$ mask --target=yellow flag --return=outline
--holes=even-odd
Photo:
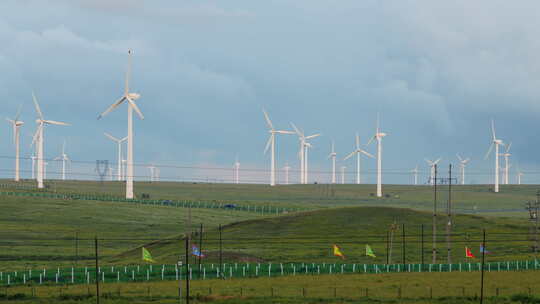
[[[150,253],[146,248],[142,247],[142,260],[145,261],[153,263],[155,263],[155,262],[152,257]]]
[[[345,259],[345,257],[338,246],[334,244],[333,245],[333,251],[334,255],[343,258],[341,259]]]

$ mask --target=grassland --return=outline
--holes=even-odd
[[[480,280],[480,273],[434,273],[423,273],[364,275],[293,276],[281,278],[272,278],[221,280],[191,281],[191,292],[195,303],[207,302],[224,303],[449,303],[478,303]],[[538,303],[534,296],[539,294],[537,287],[540,283],[540,276],[534,272],[485,272],[485,294],[488,300],[484,303]],[[112,283],[101,285],[102,303],[178,303],[178,292],[179,282],[155,282],[153,283]],[[13,297],[18,294],[20,299],[10,301],[4,298],[4,303],[94,303],[96,299],[87,297],[95,294],[95,287],[91,285],[78,285],[74,286],[22,286],[10,288],[4,291]]]

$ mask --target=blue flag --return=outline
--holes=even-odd
[[[202,254],[196,245],[192,245],[192,254],[197,257],[203,258],[205,257],[204,254]]]
[[[482,244],[480,246],[480,253],[489,254],[492,252],[486,250]]]

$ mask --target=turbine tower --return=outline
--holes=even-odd
[[[504,177],[504,184],[508,185],[509,183],[509,168],[511,167],[509,164],[509,158],[511,155],[511,153],[509,153],[512,143],[510,142],[506,147],[506,151],[500,155],[503,156],[505,160],[505,165],[504,172],[505,176]]]
[[[111,105],[108,109],[98,116],[98,119],[106,115],[124,102],[127,102],[128,106],[127,113],[128,124],[127,129],[128,129],[127,142],[127,159],[126,194],[126,199],[134,199],[133,186],[133,176],[134,178],[133,160],[133,109],[141,119],[145,118],[134,101],[140,98],[140,94],[136,93],[129,93],[129,81],[131,66],[131,50],[128,51],[128,65],[125,82],[125,89],[121,98]]]
[[[20,181],[20,128],[24,123],[25,122],[19,120],[20,115],[21,111],[21,107],[19,107],[19,109],[14,119],[12,120],[8,118],[7,119],[8,122],[12,125],[13,129],[13,139],[15,147],[15,175],[14,179],[16,182]]]
[[[518,169],[517,176],[517,181],[518,185],[521,185],[521,178],[524,174],[521,172],[522,171]]]
[[[438,159],[434,161],[427,159],[425,159],[425,160],[430,168],[430,172],[429,183],[430,185],[434,185],[435,167],[439,162],[441,159],[442,158],[438,158]]]
[[[345,184],[345,172],[346,166],[341,166],[341,184]]]
[[[43,153],[44,141],[44,129],[46,125],[56,125],[69,126],[69,124],[62,122],[50,120],[45,120],[42,113],[36,97],[33,92],[32,94],[33,100],[38,117],[36,120],[37,125],[37,129],[33,137],[32,144],[37,144],[37,178],[38,188],[44,188],[44,184],[45,166]]]
[[[153,182],[155,181],[156,167],[153,165],[151,165],[147,167],[150,171],[150,181]]]
[[[288,164],[288,161],[285,166],[285,167],[282,168],[285,170],[285,184],[288,185],[289,183],[289,172],[291,168]]]
[[[414,185],[417,185],[418,183],[418,174],[419,170],[418,169],[418,165],[416,165],[416,167],[409,172],[413,173],[414,177]]]
[[[356,154],[357,158],[357,166],[356,183],[359,184],[361,183],[361,163],[360,159],[362,153],[369,157],[374,158],[374,156],[360,148],[360,141],[359,136],[357,133],[355,138],[356,142],[356,146],[355,150],[345,157],[344,160],[346,160]]]
[[[494,145],[495,147],[495,175],[494,188],[494,192],[497,193],[499,192],[499,145],[504,145],[503,141],[501,139],[497,139],[496,136],[494,122],[492,119],[491,124],[492,138],[492,142],[488,151],[485,156],[486,160],[493,149]]]
[[[107,133],[104,133],[104,135],[113,141],[117,143],[118,149],[118,163],[117,176],[117,180],[120,181],[122,180],[122,143],[127,140],[127,137],[125,137],[121,139],[119,139]]]
[[[465,169],[466,165],[470,160],[470,158],[463,159],[459,154],[456,154],[457,158],[458,158],[460,163],[461,183],[463,186],[465,183]]]
[[[275,130],[275,129],[266,111],[263,108],[263,113],[269,129],[270,136],[267,142],[264,152],[265,155],[270,147],[271,149],[271,159],[270,180],[270,186],[275,186],[275,150],[275,142],[276,134],[294,134],[294,132],[282,130]]]
[[[298,136],[299,136],[300,146],[299,156],[301,164],[300,175],[301,173],[301,184],[308,184],[308,161],[307,157],[308,152],[308,148],[312,148],[311,144],[306,141],[312,139],[321,135],[322,134],[314,134],[309,136],[305,136],[304,132],[300,130],[292,123],[291,124],[292,126]]]
[[[239,184],[239,177],[240,163],[238,159],[238,157],[237,155],[235,160],[234,167],[234,175],[235,183],[238,184]]]
[[[377,197],[382,197],[382,141],[383,137],[387,136],[387,134],[383,132],[380,131],[379,125],[380,123],[379,114],[377,114],[376,131],[375,135],[371,138],[367,145],[369,145],[373,139],[377,139]]]
[[[62,151],[61,155],[53,159],[56,161],[62,160],[62,180],[65,180],[66,178],[65,170],[66,168],[66,161],[71,161],[65,152],[65,142],[64,140],[62,147]]]
[[[328,157],[328,159],[332,158],[332,170],[331,183],[334,184],[336,183],[336,158],[337,154],[334,149],[334,141],[332,141],[332,148],[331,152]]]

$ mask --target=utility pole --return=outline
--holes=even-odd
[[[220,267],[219,265],[220,277],[221,277],[223,272],[222,267],[223,267],[222,254],[222,227],[220,223],[219,228],[219,257]]]
[[[436,238],[437,210],[437,164],[435,164],[434,167],[434,198],[433,215],[432,230],[433,234],[432,255],[432,264],[435,264],[436,262],[437,249],[436,248]]]
[[[405,266],[406,258],[406,254],[405,249],[406,251],[405,244],[405,225],[406,224],[402,223],[402,263],[404,268]]]
[[[95,273],[96,293],[96,303],[98,304],[100,303],[100,299],[99,280],[99,267],[98,244],[98,240],[96,235],[95,237],[95,268],[96,266]]]
[[[424,262],[424,224],[421,224],[421,262],[423,268]]]
[[[483,237],[482,246],[483,248],[482,253],[481,272],[481,281],[480,300],[480,304],[483,304],[483,300],[484,282],[484,270],[486,246],[486,240],[485,242],[486,237],[486,233],[484,228],[483,231]]]
[[[452,166],[450,163],[449,168],[449,173],[448,192],[447,213],[446,237],[447,247],[447,263],[451,265],[451,228],[452,224],[451,211],[451,198],[452,176]]]
[[[198,260],[199,276],[200,278],[201,268],[202,250],[202,246],[203,230],[203,225],[201,222],[200,226],[199,237],[199,253]]]
[[[393,241],[395,232],[397,229],[397,224],[394,220],[394,222],[390,227],[390,242],[388,258],[388,264],[391,264],[392,262],[392,261]]]

